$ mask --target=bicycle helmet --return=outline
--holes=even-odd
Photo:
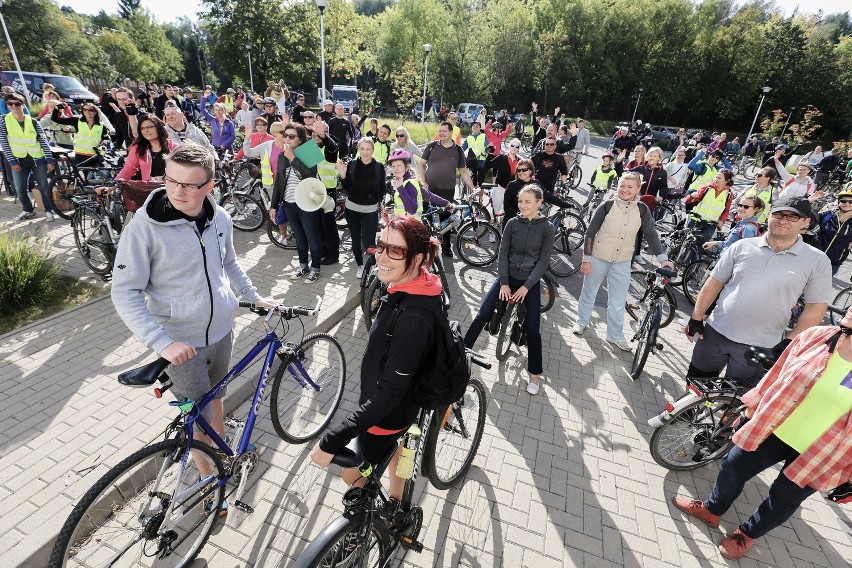
[[[388,165],[389,164],[394,161],[401,160],[405,162],[406,164],[410,164],[412,157],[410,153],[403,149],[397,149],[392,151],[387,160]]]
[[[607,152],[602,155],[602,159],[605,158],[615,159],[614,158],[614,156],[612,152]]]
[[[263,99],[263,103],[266,104],[270,104],[277,105],[277,103],[275,99],[271,97],[267,97]]]

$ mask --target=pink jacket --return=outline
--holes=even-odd
[[[150,181],[151,177],[152,159],[150,150],[145,157],[140,159],[136,150],[135,142],[129,149],[124,166],[115,179],[124,180],[130,180],[136,175],[137,171],[141,173],[141,181]],[[168,148],[169,153],[177,146],[170,138],[167,142]]]

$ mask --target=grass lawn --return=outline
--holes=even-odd
[[[71,277],[59,275],[53,294],[43,299],[42,305],[14,310],[9,313],[0,314],[0,334],[4,334],[39,320],[77,306],[108,293],[108,289],[91,285]]]

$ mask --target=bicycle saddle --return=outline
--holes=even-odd
[[[134,387],[145,387],[153,385],[163,374],[165,368],[169,365],[169,361],[163,358],[158,359],[145,365],[120,374],[117,381],[122,385]]]
[[[750,360],[760,364],[765,370],[769,370],[776,362],[780,355],[775,349],[752,346],[748,349],[746,353]]]
[[[665,277],[672,278],[677,276],[677,271],[670,269],[660,267],[655,269],[656,273]]]
[[[333,458],[331,462],[344,468],[357,468],[362,464],[363,460],[357,453],[348,447],[346,447],[338,451]]]

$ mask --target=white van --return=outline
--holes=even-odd
[[[458,105],[457,112],[459,125],[470,125],[479,114],[480,111],[484,108],[482,104],[468,103],[463,103]]]

